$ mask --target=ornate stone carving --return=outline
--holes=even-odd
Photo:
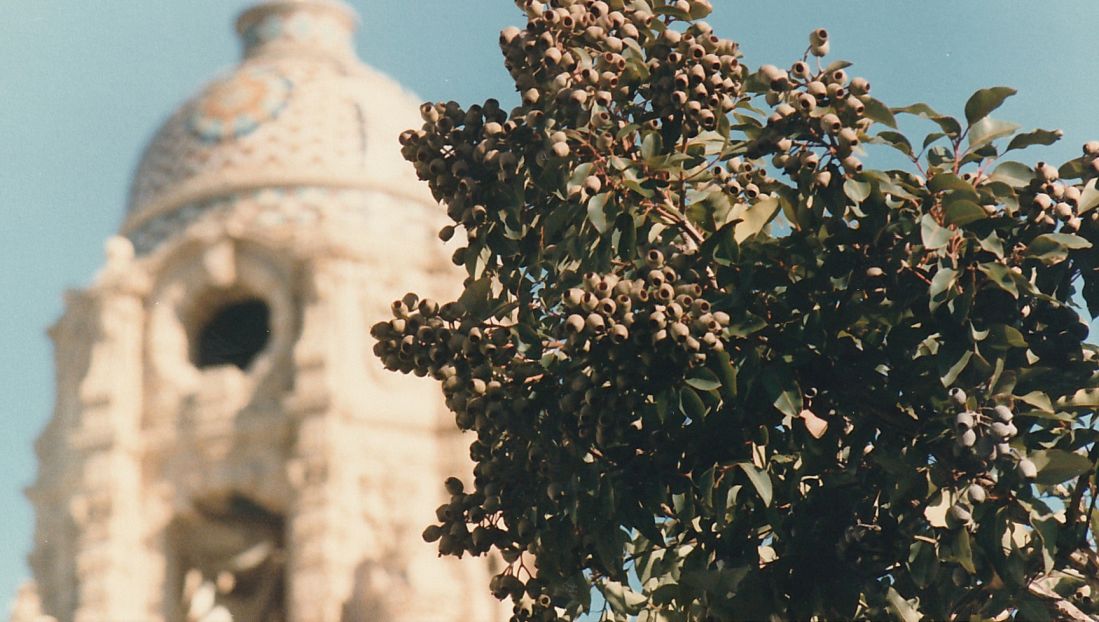
[[[227,619],[299,622],[492,622],[503,618],[501,608],[487,594],[485,565],[441,559],[419,538],[419,526],[444,499],[442,480],[465,466],[465,448],[439,432],[444,415],[438,390],[425,380],[379,373],[368,328],[395,297],[454,268],[434,241],[440,216],[430,196],[398,154],[396,135],[419,122],[418,102],[398,85],[358,62],[352,48],[353,12],[336,0],[267,0],[240,17],[246,60],[175,112],[152,141],[137,172],[122,235],[107,241],[105,264],[88,289],[67,295],[65,314],[50,333],[56,344],[58,392],[54,416],[39,441],[40,474],[28,494],[37,510],[37,543],[31,559],[37,583],[21,592],[17,622],[101,622],[106,620],[222,622]],[[228,306],[255,299],[266,311],[267,335],[246,358],[225,366],[199,356],[205,327]]]

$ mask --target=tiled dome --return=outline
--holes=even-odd
[[[376,190],[424,202],[432,200],[423,185],[417,182],[410,166],[400,158],[397,137],[402,130],[420,125],[417,100],[394,81],[361,63],[355,55],[352,38],[358,19],[348,6],[334,0],[271,0],[246,11],[236,23],[244,46],[244,60],[228,74],[214,81],[171,116],[146,149],[133,182],[123,233],[129,234],[196,202],[264,188],[317,187]]]

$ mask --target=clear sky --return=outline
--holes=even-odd
[[[143,144],[171,110],[239,56],[231,21],[249,2],[242,0],[96,0],[0,0],[0,301],[0,552],[0,618],[6,619],[4,604],[28,572],[24,560],[32,541],[32,511],[20,492],[34,477],[33,441],[51,413],[53,387],[51,349],[44,330],[60,315],[64,289],[85,285],[102,261],[102,243],[120,224],[130,177]],[[1011,85],[1021,91],[995,115],[1030,127],[1061,128],[1066,134],[1060,145],[1028,151],[1026,159],[1060,161],[1079,155],[1082,142],[1099,137],[1099,83],[1095,52],[1099,5],[1096,0],[924,0],[918,1],[847,0],[712,0],[717,10],[710,20],[719,34],[742,42],[746,63],[787,65],[804,51],[807,32],[822,25],[831,31],[833,57],[856,61],[850,72],[870,79],[875,96],[894,106],[922,100],[957,117],[969,92],[984,86]],[[426,98],[472,103],[492,96],[515,101],[495,43],[500,28],[521,22],[510,0],[351,0],[364,17],[359,37],[361,56]]]

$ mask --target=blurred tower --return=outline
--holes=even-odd
[[[37,511],[36,545],[30,559],[36,581],[21,597],[23,619],[37,619],[33,608],[62,622],[224,620],[286,622],[481,622],[499,619],[501,608],[487,593],[487,565],[441,559],[418,536],[443,498],[442,479],[468,469],[460,442],[434,386],[383,371],[372,355],[368,327],[388,313],[388,303],[413,286],[447,296],[449,261],[433,239],[439,209],[398,153],[398,132],[419,125],[418,102],[393,81],[359,62],[352,47],[356,15],[336,0],[271,0],[246,11],[236,24],[245,48],[242,62],[179,108],[159,131],[141,159],[121,233],[107,243],[107,262],[89,288],[68,294],[65,313],[50,332],[56,347],[57,401],[53,417],[36,445],[41,469],[29,495]]]

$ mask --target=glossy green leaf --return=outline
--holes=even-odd
[[[1077,213],[1082,214],[1090,211],[1099,205],[1099,190],[1096,179],[1092,179],[1087,182],[1082,190],[1080,199],[1078,200]]]
[[[727,352],[716,352],[713,356],[708,358],[721,384],[722,394],[728,399],[735,398],[738,392],[737,383],[737,371],[735,367],[732,363],[731,358]]]
[[[778,199],[774,197],[765,197],[751,204],[737,204],[730,213],[730,217],[740,219],[734,231],[734,236],[737,242],[741,242],[751,236],[761,232],[771,221],[775,216],[780,206]]]
[[[1069,251],[1088,248],[1092,246],[1090,242],[1084,238],[1074,234],[1058,233],[1051,233],[1038,236],[1031,241],[1027,248],[1027,256],[1037,259],[1048,265],[1056,264],[1068,258]]]
[[[1025,348],[1028,344],[1020,331],[1013,327],[1003,324],[996,324],[989,328],[990,333],[988,339],[994,343],[999,344],[1003,347]]]
[[[636,615],[641,612],[648,600],[646,596],[636,593],[628,586],[615,581],[607,581],[603,585],[601,590],[608,604],[613,611],[628,615]]]
[[[891,146],[909,156],[914,156],[914,150],[911,144],[907,138],[899,132],[891,131],[882,131],[876,136],[882,142]]]
[[[1003,242],[995,231],[994,231],[978,242],[983,250],[993,253],[1000,258],[1004,257],[1004,251]]]
[[[1015,277],[1009,268],[999,263],[991,262],[978,264],[978,269],[987,276],[990,281],[996,286],[1012,295],[1013,298],[1019,298],[1019,293]]]
[[[973,356],[973,351],[965,351],[946,371],[940,378],[941,382],[944,387],[948,387],[952,386],[958,377],[963,372]]]
[[[1015,123],[1004,121],[994,119],[990,117],[985,117],[973,124],[970,128],[967,136],[969,144],[969,150],[973,151],[996,140],[1013,134],[1020,126]]]
[[[941,267],[932,278],[928,291],[931,309],[934,310],[946,300],[954,284],[957,277],[957,272],[950,268]]]
[[[951,230],[939,225],[930,214],[926,214],[920,219],[921,227],[921,239],[924,246],[930,250],[940,249],[946,246],[955,233]]]
[[[917,103],[907,106],[891,108],[893,113],[903,113],[915,115],[932,121],[938,125],[948,135],[954,137],[960,136],[962,130],[959,122],[951,116],[941,115],[925,103]]]
[[[1057,405],[1063,407],[1088,408],[1099,408],[1099,388],[1081,388],[1071,396],[1057,400]]]
[[[1012,161],[1004,161],[995,168],[990,175],[990,180],[1001,181],[1014,188],[1019,188],[1027,186],[1034,176],[1034,171],[1029,167],[1021,163]]]
[[[1037,483],[1049,485],[1058,484],[1069,480],[1088,472],[1094,468],[1092,462],[1084,455],[1058,449],[1031,451],[1028,456],[1038,469]]]
[[[937,573],[939,563],[934,544],[918,540],[911,545],[908,560],[908,568],[919,587],[924,588],[931,584]]]
[[[943,132],[932,132],[925,136],[924,140],[922,144],[922,148],[925,149],[939,140],[947,136],[947,134]]]
[[[933,192],[953,191],[960,198],[968,198],[975,201],[978,197],[977,192],[971,183],[952,173],[944,172],[936,175],[929,180],[927,185],[929,190]]]
[[[863,97],[861,100],[865,107],[865,116],[870,119],[882,124],[894,128],[898,127],[893,114],[887,106],[881,102],[871,97]]]
[[[796,417],[802,409],[803,405],[801,393],[795,386],[781,391],[774,402],[775,408],[784,414],[792,417]]]
[[[971,574],[976,574],[976,570],[973,558],[972,544],[969,532],[965,529],[961,529],[956,532],[956,536],[952,548],[953,560],[960,564],[965,570]]]
[[[919,622],[924,619],[917,606],[905,599],[898,593],[894,587],[890,586],[887,591],[886,598],[889,607],[896,619],[902,622]]]
[[[736,465],[742,469],[766,506],[770,506],[773,492],[772,486],[772,482],[768,473],[747,462],[741,462]]]
[[[588,219],[600,234],[605,233],[609,228],[607,215],[604,209],[613,194],[609,192],[604,192],[591,197],[588,202],[587,207],[587,213]]]
[[[704,391],[711,391],[721,387],[721,383],[712,372],[704,368],[697,368],[691,372],[689,376],[685,379],[685,383],[697,390]]]
[[[1051,400],[1045,393],[1038,391],[1033,391],[1022,396],[1016,396],[1016,399],[1036,408],[1044,412],[1050,413],[1054,412],[1053,406]]]
[[[701,398],[695,390],[689,387],[685,386],[680,389],[680,407],[683,414],[690,419],[694,421],[701,421],[706,417],[708,410]]]
[[[1030,132],[1022,133],[1013,137],[1005,151],[1020,149],[1035,145],[1051,145],[1058,141],[1063,135],[1062,130],[1049,130],[1037,129]]]
[[[845,180],[843,188],[847,197],[857,204],[861,204],[865,199],[869,197],[871,190],[871,185],[864,181],[860,181],[852,178]]]
[[[958,226],[962,226],[976,221],[985,219],[989,216],[982,207],[973,201],[966,199],[963,199],[945,203],[945,223]]]
[[[968,100],[965,105],[965,112],[966,120],[971,126],[985,117],[994,110],[1000,107],[1007,98],[1017,93],[1016,89],[1000,86],[977,90]]]

